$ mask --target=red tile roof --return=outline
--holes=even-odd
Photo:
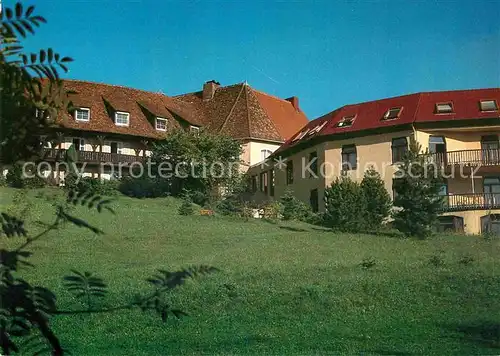
[[[90,122],[78,122],[70,113],[61,115],[59,122],[63,127],[80,130],[129,135],[153,138],[160,138],[166,134],[155,130],[154,117],[163,117],[178,125],[181,120],[190,124],[205,127],[210,131],[227,134],[237,138],[284,142],[307,122],[305,114],[299,109],[295,109],[291,102],[255,90],[245,83],[217,88],[211,100],[203,100],[201,92],[190,93],[174,97],[169,97],[161,93],[155,93],[119,86],[75,80],[64,80],[65,89],[76,92],[70,96],[74,106],[90,108],[91,116]],[[130,125],[127,127],[115,125],[113,120],[115,111],[122,111],[130,113]]]
[[[500,111],[482,112],[479,105],[480,100],[496,100],[497,108],[500,103],[500,88],[492,88],[490,89],[481,89],[433,92],[425,92],[389,98],[344,106],[308,123],[281,146],[277,152],[283,152],[290,148],[314,138],[325,137],[341,139],[347,133],[360,133],[366,130],[366,135],[370,134],[369,130],[404,125],[417,125],[425,123],[446,122],[454,122],[475,119],[499,119],[498,123],[500,126]],[[445,103],[452,101],[454,112],[450,114],[435,114],[435,103]],[[388,120],[383,120],[385,113],[392,108],[402,108],[398,119]],[[347,116],[356,116],[351,126],[343,127],[338,127],[338,122]]]

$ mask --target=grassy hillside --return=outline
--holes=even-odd
[[[24,269],[21,274],[29,280],[55,289],[60,309],[79,308],[78,302],[62,288],[62,277],[72,269],[95,272],[109,283],[110,292],[104,304],[114,305],[127,300],[148,284],[144,280],[158,268],[173,269],[193,264],[208,264],[222,269],[219,273],[190,282],[173,294],[173,301],[191,315],[181,320],[169,320],[165,325],[154,315],[133,311],[87,315],[56,317],[53,322],[62,342],[74,355],[122,354],[139,355],[187,354],[300,354],[323,353],[348,354],[499,354],[500,347],[500,242],[461,236],[442,236],[425,241],[405,240],[382,236],[334,234],[309,225],[294,223],[272,223],[254,220],[247,222],[229,218],[201,216],[186,217],[177,215],[178,202],[173,199],[138,200],[120,197],[113,206],[118,215],[91,213],[79,208],[78,212],[107,233],[101,237],[71,225],[35,244],[34,269]],[[31,191],[30,198],[29,221],[50,220],[53,207],[41,194],[51,196],[51,191]],[[23,210],[12,205],[14,191],[3,188],[0,192],[1,210]],[[375,266],[366,270],[359,265],[365,258],[373,258]],[[19,239],[4,240],[0,243],[13,247],[20,243]],[[428,261],[432,258],[443,260],[444,265],[438,268]],[[469,265],[458,263],[465,255],[474,260]],[[36,224],[28,223],[32,230],[41,229]]]

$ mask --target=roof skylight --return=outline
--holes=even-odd
[[[351,127],[355,119],[355,115],[350,115],[352,116],[345,116],[338,122],[336,126],[340,128],[345,127]]]
[[[481,100],[480,103],[480,110],[484,112],[494,111],[498,111],[498,106],[496,101],[494,100]]]
[[[392,108],[388,109],[383,118],[383,120],[389,120],[398,119],[401,113],[403,108],[401,107],[394,107],[396,108]]]
[[[445,102],[443,103],[437,103],[435,107],[435,113],[440,114],[446,114],[453,113],[454,111],[452,102]]]

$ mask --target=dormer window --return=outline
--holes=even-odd
[[[449,114],[454,112],[453,107],[453,103],[451,102],[447,102],[443,103],[437,103],[435,107],[435,113],[438,114]]]
[[[128,112],[121,112],[117,111],[115,114],[115,124],[118,126],[129,126],[129,116],[130,116]]]
[[[498,106],[496,101],[494,100],[481,100],[480,103],[480,110],[483,112],[487,112],[498,111]]]
[[[355,115],[350,115],[352,116],[345,116],[338,122],[336,126],[340,128],[353,126],[352,125],[355,119]]]
[[[167,129],[167,119],[159,117],[157,117],[155,127],[156,125],[156,130],[161,131],[166,131]]]
[[[75,110],[74,115],[76,121],[81,121],[88,122],[90,119],[90,109],[88,108],[79,108]]]
[[[387,111],[384,115],[383,120],[392,120],[397,119],[399,118],[403,108],[401,107],[394,107],[396,108],[391,108],[387,110]]]

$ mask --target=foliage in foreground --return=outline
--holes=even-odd
[[[425,238],[432,234],[433,227],[436,222],[443,205],[443,200],[439,193],[443,183],[443,178],[438,166],[433,163],[427,153],[422,154],[421,145],[413,139],[410,142],[410,148],[399,167],[394,182],[395,196],[394,201],[394,205],[399,208],[393,215],[395,227],[407,236],[415,236],[421,238]]]
[[[104,234],[99,228],[74,215],[72,211],[74,206],[82,206],[100,213],[105,211],[114,212],[110,205],[111,201],[95,194],[82,191],[69,191],[66,202],[55,203],[55,218],[53,222],[45,224],[46,229],[31,237],[22,218],[4,212],[0,214],[1,231],[0,236],[4,238],[24,240],[16,249],[0,249],[0,345],[3,354],[7,355],[22,350],[19,338],[26,340],[39,339],[36,352],[50,351],[55,355],[63,355],[66,351],[61,344],[50,323],[51,318],[58,315],[73,315],[100,312],[115,312],[137,308],[143,311],[154,311],[164,322],[170,314],[178,318],[188,313],[174,307],[170,299],[171,290],[183,284],[186,279],[217,271],[216,268],[203,265],[172,272],[164,270],[147,280],[152,287],[151,291],[138,294],[134,299],[127,303],[94,308],[96,299],[103,299],[107,293],[107,284],[99,277],[88,271],[84,272],[72,270],[72,275],[64,277],[65,285],[84,305],[84,309],[76,310],[60,310],[57,306],[55,293],[43,286],[34,285],[16,275],[21,267],[35,267],[28,260],[34,253],[27,248],[34,247],[33,243],[48,235],[51,231],[60,230],[64,225],[71,224],[91,231],[96,234]]]

